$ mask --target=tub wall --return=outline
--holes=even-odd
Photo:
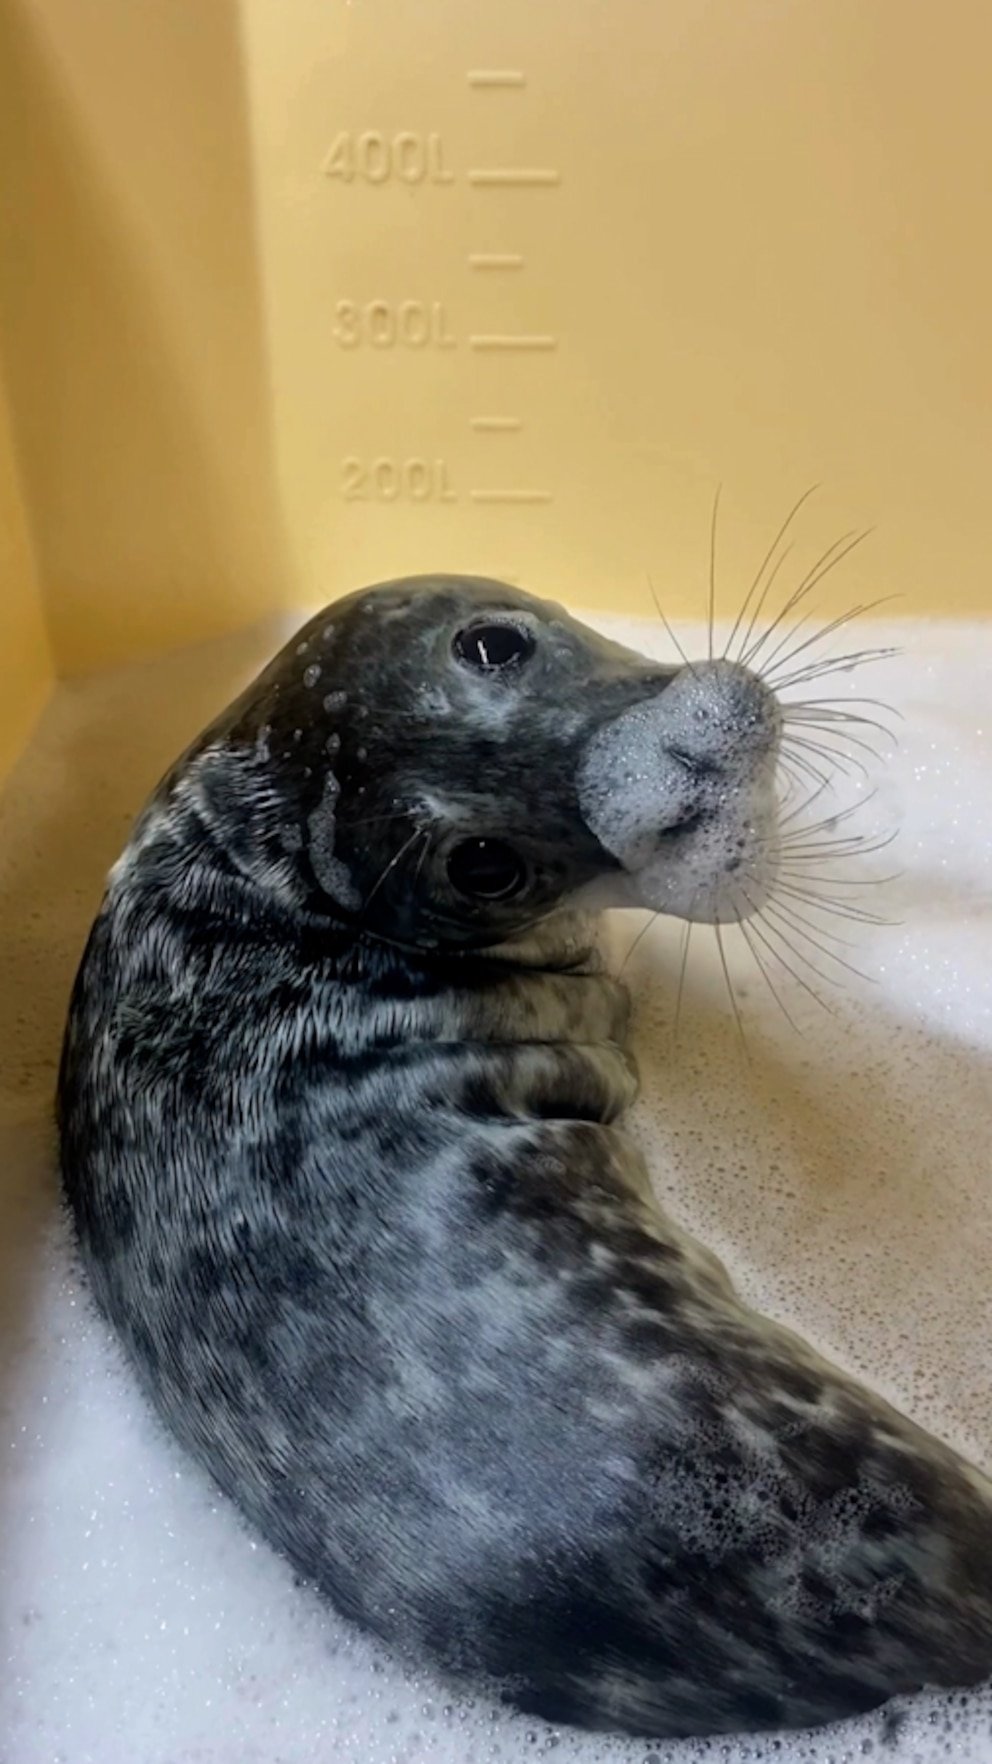
[[[806,512],[794,568],[854,524],[877,524],[876,542],[823,586],[825,611],[894,591],[906,615],[990,610],[988,461],[992,453],[992,181],[986,104],[992,12],[981,0],[907,7],[904,0],[798,7],[781,0],[570,0],[568,6],[423,0],[8,0],[0,30],[0,150],[8,183],[0,234],[0,343],[9,392],[11,438],[57,672],[65,675],[208,637],[282,607],[304,607],[378,576],[429,568],[493,571],[588,607],[649,613],[648,570],[671,616],[698,614],[705,602],[712,493],[723,482],[718,577],[724,606],[738,602],[780,518],[808,483],[827,486]],[[23,730],[45,674],[22,521],[4,539],[18,554],[5,589],[4,724]],[[402,305],[414,326],[430,315],[426,342],[388,342]],[[542,185],[478,182],[493,169],[551,174]],[[489,348],[485,338],[548,338],[548,349]],[[515,269],[475,268],[478,253],[519,256]],[[513,85],[472,84],[478,72],[518,74]],[[487,501],[492,492],[525,492],[536,501]],[[383,177],[377,139],[393,143]],[[520,427],[479,429],[493,415]]]
[[[47,697],[52,682],[53,667],[18,469],[12,442],[6,391],[0,378],[0,680],[0,781],[15,760],[28,736]]]

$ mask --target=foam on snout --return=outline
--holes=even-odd
[[[0,1753],[4,1764],[514,1764],[531,1757],[585,1764],[987,1764],[992,1753],[992,1692],[920,1697],[818,1734],[657,1745],[563,1732],[454,1696],[433,1678],[406,1674],[301,1588],[157,1426],[81,1288],[57,1213],[49,1118],[53,1074],[70,972],[134,800],[237,680],[227,642],[61,691],[5,804],[0,839],[0,1597]],[[833,1018],[781,974],[776,977],[799,1034],[781,1017],[745,951],[726,938],[752,1057],[744,1062],[709,935],[695,932],[675,1052],[671,1038],[682,928],[659,920],[624,972],[635,993],[635,1047],[645,1092],[631,1119],[662,1204],[723,1257],[745,1297],[792,1327],[981,1465],[992,1465],[992,1121],[992,951],[989,673],[992,637],[987,627],[896,632],[912,649],[878,681],[843,679],[839,692],[880,691],[906,712],[901,745],[870,811],[884,828],[901,821],[897,884],[865,893],[900,928],[859,930],[857,960],[877,983],[831,994]],[[615,929],[618,967],[639,925],[622,914]],[[609,633],[643,651],[653,633],[615,623]],[[886,644],[894,633],[877,626],[861,640]]]
[[[690,919],[736,921],[760,907],[767,895],[770,844],[776,817],[773,753],[779,727],[779,713],[765,688],[745,671],[720,662],[686,667],[658,697],[638,704],[597,732],[586,750],[578,781],[580,811],[591,831],[632,877],[636,901],[649,909]]]

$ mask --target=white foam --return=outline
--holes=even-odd
[[[0,1629],[0,1758],[7,1764],[492,1764],[551,1753],[563,1764],[677,1764],[704,1756],[728,1764],[840,1764],[869,1755],[922,1764],[986,1764],[992,1754],[992,1695],[920,1699],[906,1706],[898,1730],[886,1714],[811,1736],[664,1747],[555,1733],[409,1678],[301,1590],[155,1426],[76,1282],[57,1210],[46,1115],[67,986],[104,872],[124,837],[126,820],[158,772],[272,646],[264,634],[62,689],[5,801],[0,849]],[[644,1097],[633,1118],[664,1204],[723,1256],[747,1294],[992,1469],[992,1084],[992,862],[991,719],[986,720],[992,629],[935,625],[897,633],[909,653],[837,690],[882,693],[905,713],[901,747],[865,814],[883,827],[901,819],[900,883],[866,893],[903,925],[891,930],[847,926],[875,986],[854,980],[828,1017],[786,976],[779,989],[803,1036],[786,1024],[741,950],[731,947],[751,1059],[744,1060],[709,931],[695,931],[676,1049],[671,1042],[681,931],[660,920],[629,960]],[[652,627],[603,623],[621,641],[662,651]],[[640,922],[626,915],[613,932],[619,963]],[[885,642],[892,633],[876,627],[862,641]]]

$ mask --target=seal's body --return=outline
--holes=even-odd
[[[728,663],[664,669],[597,639],[558,611],[496,584],[435,579],[356,595],[315,620],[168,774],[112,875],[75,989],[59,1087],[65,1184],[93,1282],[161,1414],[254,1525],[345,1613],[398,1648],[552,1720],[658,1736],[809,1725],[853,1713],[923,1684],[968,1684],[992,1671],[992,1489],[975,1470],[739,1301],[720,1263],[657,1211],[638,1152],[615,1124],[636,1089],[624,1042],[626,995],[603,973],[571,905],[599,886],[690,917],[734,918],[774,886],[774,770],[780,718],[768,689]]]

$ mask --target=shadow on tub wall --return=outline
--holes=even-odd
[[[0,334],[17,448],[40,578],[50,594],[51,635],[57,671],[74,671],[240,627],[279,604],[286,590],[287,566],[275,474],[239,10],[236,0],[152,0],[9,0],[0,11],[0,153],[6,196],[0,222]]]

